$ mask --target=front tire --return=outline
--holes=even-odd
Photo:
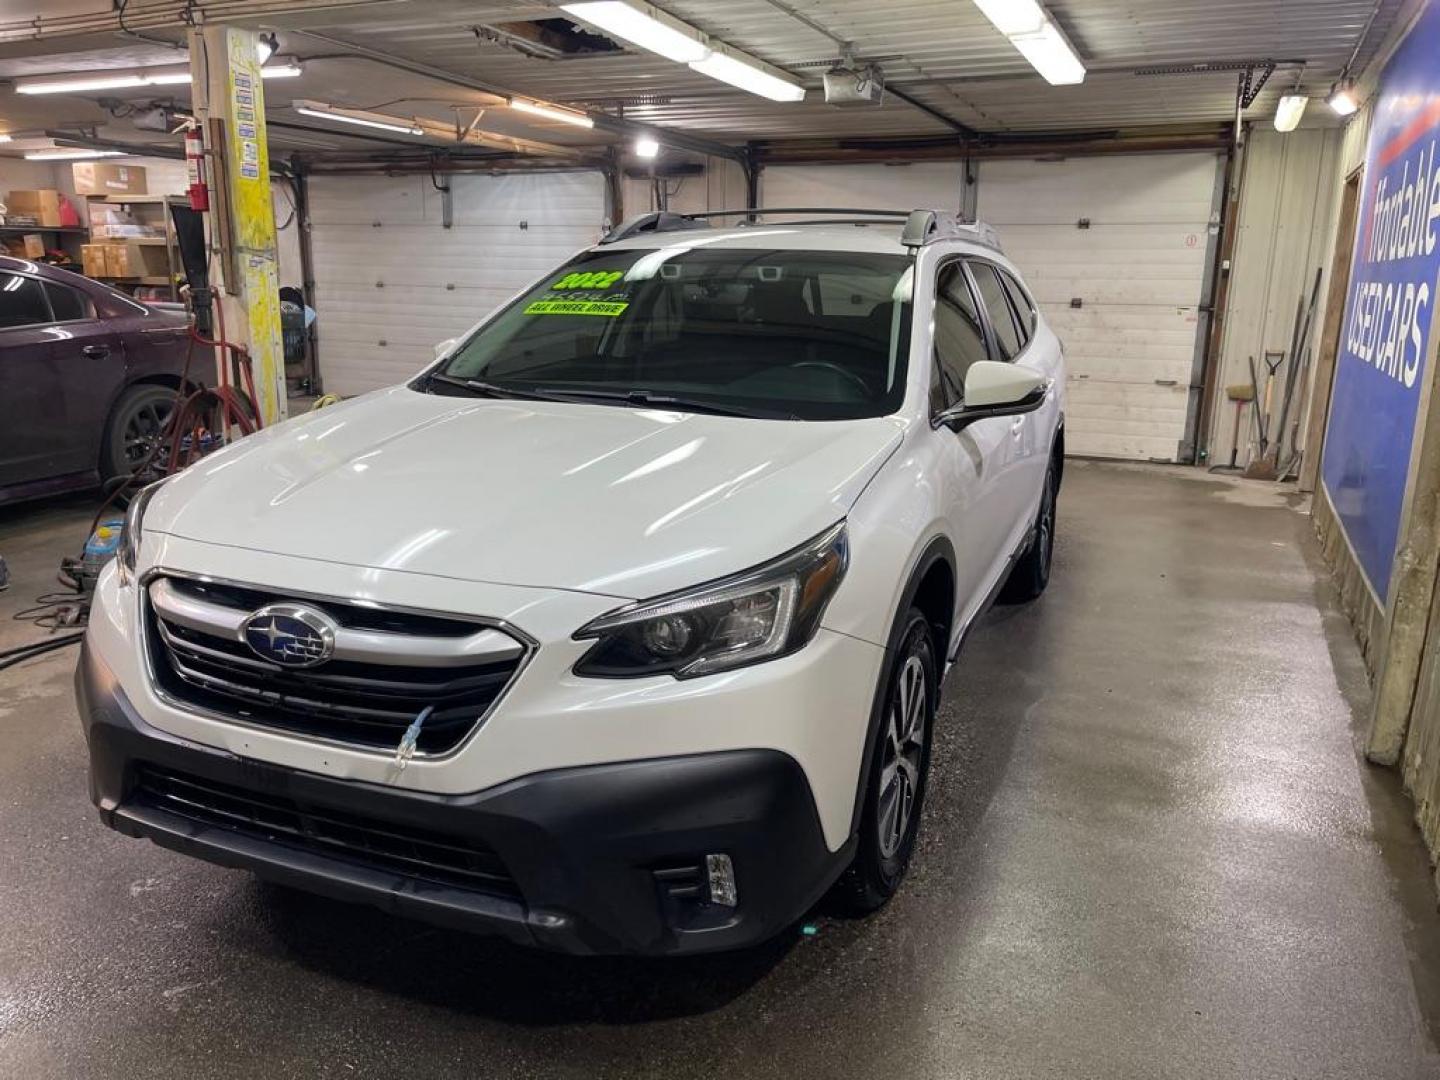
[[[905,875],[916,841],[927,782],[935,710],[939,694],[933,632],[924,614],[912,606],[906,614],[904,635],[886,673],[887,683],[875,745],[872,752],[856,853],[853,861],[836,886],[836,898],[855,915],[869,913],[882,907],[897,891]]]
[[[1031,544],[1016,563],[998,597],[1001,604],[1021,604],[1037,599],[1046,589],[1050,574],[1056,523],[1056,501],[1058,493],[1058,476],[1053,460],[1047,469],[1040,507],[1038,512]]]

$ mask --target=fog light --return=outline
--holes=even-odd
[[[735,907],[738,902],[738,894],[734,874],[733,862],[728,854],[708,854],[706,858],[709,892],[711,902],[723,906]]]

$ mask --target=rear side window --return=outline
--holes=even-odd
[[[51,317],[41,284],[38,280],[20,275],[4,273],[0,275],[0,328],[7,328],[50,323]]]
[[[70,287],[47,282],[45,286],[56,322],[84,320],[93,317],[93,306],[85,295]]]
[[[1022,342],[1002,284],[991,264],[977,262],[969,264],[981,298],[988,315],[1003,359],[1008,361],[1014,358],[1022,347]]]
[[[999,273],[1019,319],[1022,336],[1027,340],[1033,333],[1036,323],[1037,313],[1028,294],[1013,275],[1001,268]]]

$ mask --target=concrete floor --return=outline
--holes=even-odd
[[[1319,579],[1307,522],[1276,490],[1184,471],[1073,462],[1067,474],[1054,579],[1041,603],[993,612],[972,638],[948,685],[921,848],[902,896],[868,922],[816,913],[814,936],[793,935],[753,953],[680,962],[584,961],[531,953],[272,888],[105,831],[86,802],[85,757],[69,689],[73,652],[0,674],[0,1077],[655,1077],[1154,1078],[1407,1078],[1440,1076],[1440,922],[1423,852],[1392,777],[1362,765],[1354,747],[1368,692],[1348,630]],[[88,506],[74,502],[0,513],[0,552],[10,559],[16,582],[0,599],[4,618],[46,587],[58,555],[82,534]],[[29,628],[4,622],[0,647],[28,638]]]

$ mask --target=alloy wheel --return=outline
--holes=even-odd
[[[887,728],[878,793],[878,811],[876,815],[879,851],[883,858],[892,859],[900,849],[908,832],[916,805],[926,739],[928,694],[925,667],[920,657],[912,654],[906,658],[897,680],[887,712]]]

